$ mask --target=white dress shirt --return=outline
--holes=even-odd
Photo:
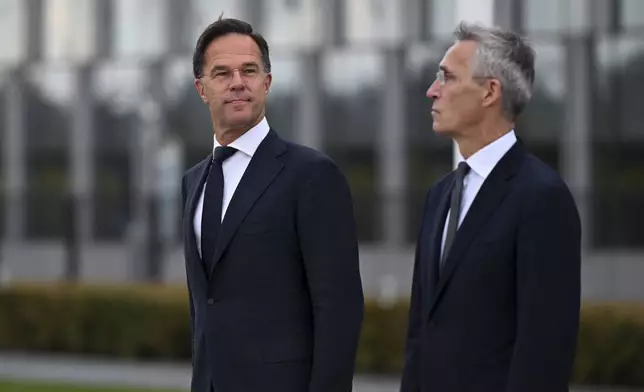
[[[513,129],[500,138],[489,144],[465,160],[471,169],[464,178],[461,205],[461,212],[459,218],[458,226],[460,226],[482,185],[496,165],[501,159],[510,149],[515,144],[517,139]],[[442,255],[446,239],[447,228],[451,211],[448,212],[444,226],[441,248],[441,255]],[[459,162],[463,161],[462,156]]]
[[[228,145],[239,150],[223,163],[222,168],[224,179],[224,184],[222,213],[221,220],[223,221],[226,211],[235,191],[253,156],[263,139],[268,135],[270,128],[265,117],[259,123]],[[207,180],[202,190],[194,215],[193,223],[198,251],[201,256],[201,231],[204,197]],[[214,145],[213,150],[220,145],[214,136]]]

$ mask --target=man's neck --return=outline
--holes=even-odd
[[[251,128],[233,129],[228,130],[221,134],[215,132],[215,137],[218,143],[222,146],[226,146],[232,143],[244,134],[249,131],[252,127]]]
[[[469,130],[463,133],[465,135],[473,135],[471,136],[466,136],[456,137],[455,140],[459,148],[460,153],[464,159],[467,159],[486,146],[503,136],[514,128],[514,124],[506,121],[502,121],[492,125],[488,125],[482,124],[474,129]]]
[[[264,117],[263,113],[259,118],[250,125],[245,126],[237,128],[225,128],[221,127],[218,132],[216,126],[214,130],[215,137],[217,141],[220,145],[225,146],[230,144],[260,123]]]

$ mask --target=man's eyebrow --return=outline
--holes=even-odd
[[[211,70],[210,72],[213,73],[211,72],[222,70],[227,70],[230,68],[222,65],[214,65]]]
[[[214,65],[211,70],[210,72],[221,71],[225,71],[230,70],[230,66],[218,65]],[[253,62],[246,62],[242,64],[243,69],[244,68],[251,67],[258,68],[260,67],[257,63]]]

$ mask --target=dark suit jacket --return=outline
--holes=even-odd
[[[580,274],[581,232],[578,212],[568,188],[555,171],[525,151],[521,143],[517,142],[500,161],[483,184],[458,231],[442,272],[437,280],[437,268],[442,236],[454,174],[447,175],[432,188],[427,197],[423,221],[419,236],[414,267],[405,364],[401,389],[405,392],[566,392],[575,354],[580,310]]]
[[[330,392],[351,391],[356,352],[364,305],[359,267],[357,239],[349,187],[345,178],[334,163],[324,155],[311,149],[284,141],[272,129],[258,148],[236,190],[227,210],[216,245],[213,268],[206,272],[197,249],[193,227],[194,212],[209,170],[210,156],[187,171],[182,181],[182,197],[184,205],[184,232],[186,269],[191,311],[193,358],[192,392],[208,392],[210,382],[216,392]]]

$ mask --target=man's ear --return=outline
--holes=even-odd
[[[265,79],[264,86],[265,84],[265,93],[268,94],[270,87],[272,83],[272,74],[270,73],[268,73]]]
[[[483,106],[487,107],[491,106],[502,99],[502,94],[500,81],[496,79],[490,79],[486,81],[486,87],[484,92],[483,101]]]
[[[202,79],[195,79],[194,82],[194,84],[197,90],[199,95],[204,103],[208,104],[208,100],[205,94],[204,90],[204,86],[201,80]]]

